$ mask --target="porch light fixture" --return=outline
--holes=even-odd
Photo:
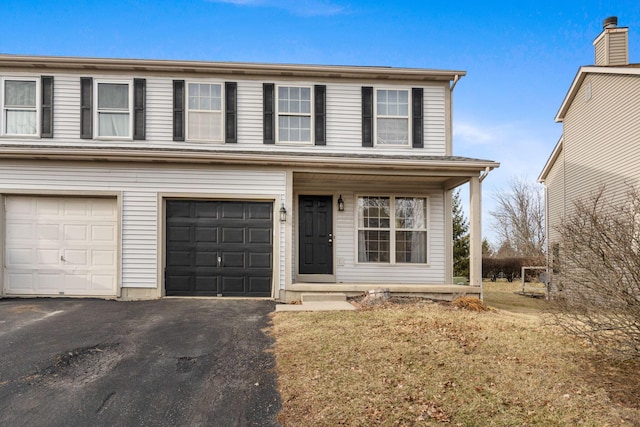
[[[338,199],[338,210],[342,212],[342,210],[343,212],[345,207],[344,205],[344,201],[341,195],[340,195]]]
[[[284,203],[283,203],[279,211],[280,217],[280,222],[286,222],[287,214],[287,212]]]

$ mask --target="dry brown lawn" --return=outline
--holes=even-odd
[[[546,301],[513,294],[515,284],[499,282],[485,285],[485,302],[494,310],[475,312],[436,303],[387,304],[380,308],[350,312],[279,313],[274,315],[272,332],[276,339],[275,351],[283,406],[279,419],[284,426],[400,426],[449,424],[459,426],[595,426],[640,425],[640,364],[636,362],[619,362],[603,359],[584,343],[544,323]]]

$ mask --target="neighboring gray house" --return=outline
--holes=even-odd
[[[303,292],[361,292],[383,284],[394,292],[423,294],[444,298],[460,293],[479,294],[481,282],[481,181],[497,162],[452,156],[452,91],[465,72],[381,67],[321,66],[19,56],[0,55],[1,104],[0,133],[0,197],[4,207],[0,221],[4,267],[0,285],[0,296],[90,296],[127,299],[149,299],[167,296],[259,296],[291,302]],[[451,193],[458,185],[470,182],[471,286],[452,286]]]
[[[593,42],[595,49],[595,65],[580,68],[556,116],[556,121],[563,123],[563,134],[553,151],[539,177],[539,181],[544,184],[546,192],[547,228],[547,238],[550,270],[553,270],[554,261],[560,254],[560,244],[557,228],[576,199],[585,199],[603,184],[608,195],[613,201],[625,198],[630,185],[640,185],[640,64],[630,64],[628,58],[628,28],[617,27],[617,17],[605,19],[603,32]]]

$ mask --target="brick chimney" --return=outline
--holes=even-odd
[[[628,53],[628,27],[617,27],[618,17],[608,17],[603,22],[603,32],[595,39],[593,43],[595,50],[595,65],[600,66],[620,66],[629,64]]]

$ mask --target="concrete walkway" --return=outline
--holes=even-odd
[[[301,299],[302,304],[277,304],[275,308],[275,312],[311,311],[339,311],[356,310],[355,306],[346,301],[346,294],[302,294]]]

